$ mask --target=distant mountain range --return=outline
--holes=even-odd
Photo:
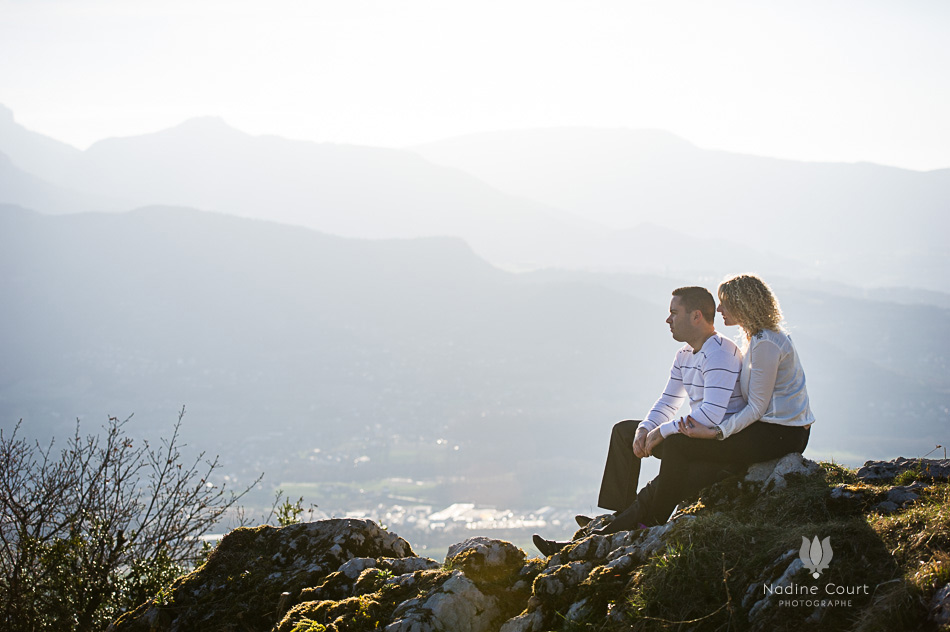
[[[404,150],[325,144],[243,134],[216,118],[195,119],[154,134],[101,141],[83,152],[21,127],[8,109],[0,109],[0,149],[11,161],[0,165],[0,201],[48,212],[123,210],[151,205],[179,205],[304,226],[335,235],[366,238],[461,237],[491,263],[513,269],[564,267],[717,278],[738,269],[753,269],[764,274],[868,286],[909,287],[949,292],[948,255],[940,237],[950,226],[950,170],[921,173],[873,165],[803,163],[703,150],[667,133],[640,130],[554,129],[474,135]]]
[[[0,286],[5,307],[0,335],[0,428],[21,419],[33,436],[65,435],[77,416],[89,421],[135,412],[142,433],[187,403],[196,444],[230,452],[250,471],[314,468],[314,450],[332,451],[336,480],[353,480],[355,460],[368,455],[380,476],[445,476],[478,482],[470,500],[516,505],[540,493],[595,485],[610,425],[619,418],[643,416],[663,386],[675,344],[664,323],[671,288],[697,282],[713,288],[724,273],[756,268],[776,287],[804,363],[816,416],[810,455],[856,464],[865,459],[920,455],[947,440],[950,353],[935,343],[950,336],[947,254],[938,248],[945,222],[947,172],[916,173],[865,165],[811,165],[707,152],[666,134],[560,130],[470,138],[405,151],[339,146],[248,136],[215,119],[199,119],[153,135],[104,141],[82,152],[24,129],[0,108]],[[434,461],[419,461],[436,439],[459,450]],[[871,290],[841,284],[851,278],[892,284]],[[617,196],[629,196],[631,222],[625,224]],[[548,268],[516,274],[498,266]]]
[[[102,201],[99,210],[125,210],[150,205],[180,205],[305,226],[340,236],[371,238],[408,238],[426,236],[462,236],[481,254],[498,263],[522,267],[547,265],[558,259],[577,264],[564,246],[574,240],[586,246],[572,248],[580,251],[607,234],[603,228],[537,202],[512,198],[457,170],[435,165],[408,151],[317,143],[247,135],[214,118],[193,119],[171,129],[138,137],[100,141],[83,152],[64,150],[61,146],[14,123],[12,116],[0,117],[0,150],[31,177]],[[47,205],[47,198],[21,194],[14,198],[4,194],[0,201],[20,204],[46,212],[64,212],[62,205]],[[88,204],[77,205],[77,210],[88,210]]]
[[[562,449],[589,465],[600,460],[607,429],[618,417],[643,415],[663,386],[675,347],[663,322],[674,279],[561,273],[510,274],[489,266],[458,239],[376,241],[344,239],[294,227],[179,208],[157,207],[119,214],[43,215],[13,206],[0,206],[0,287],[7,305],[0,343],[6,361],[0,369],[0,410],[5,424],[22,417],[41,430],[63,432],[76,416],[91,418],[134,411],[150,420],[185,403],[202,422],[200,438],[217,446],[240,441],[269,427],[296,437],[301,445],[326,446],[352,435],[419,437],[440,434],[465,448],[463,462],[503,465],[510,458],[538,462]],[[950,311],[928,305],[902,305],[824,294],[784,282],[776,285],[806,366],[813,403],[821,424],[812,449],[843,461],[911,453],[945,439],[948,353],[930,343],[950,334]]]
[[[865,286],[913,286],[947,291],[950,287],[950,258],[942,235],[950,228],[950,168],[924,173],[870,164],[808,163],[705,150],[663,131],[571,128],[485,133],[456,138],[412,148],[431,161],[464,170],[505,192],[552,205],[615,228],[633,228],[646,221],[696,236],[694,242],[708,252],[742,243],[742,247],[793,260],[810,275]],[[763,259],[750,256],[749,266],[765,271]],[[783,274],[800,277],[802,273],[783,266]],[[671,254],[681,251],[670,241],[666,245]]]

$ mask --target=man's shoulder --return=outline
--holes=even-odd
[[[709,361],[724,362],[728,364],[736,362],[741,362],[742,354],[736,343],[716,332],[707,342],[703,348],[707,362]]]
[[[712,338],[717,344],[721,350],[731,353],[734,352],[741,353],[737,344],[731,339],[725,337],[717,332]]]
[[[686,344],[676,351],[673,361],[673,367],[676,368],[683,369],[688,367],[695,366],[697,362],[696,357],[691,346]]]
[[[678,360],[684,357],[693,356],[693,348],[689,344],[685,344],[677,350],[674,359]]]

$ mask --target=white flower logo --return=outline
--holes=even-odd
[[[822,571],[827,568],[832,558],[833,554],[830,542],[830,537],[825,538],[820,543],[817,535],[810,543],[807,538],[803,535],[800,553],[800,558],[805,566],[811,571],[813,577],[817,579]]]

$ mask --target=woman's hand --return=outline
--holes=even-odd
[[[695,420],[690,415],[685,418],[682,418],[676,422],[677,429],[682,434],[691,438],[704,439],[715,439],[717,435],[716,429],[701,424]]]

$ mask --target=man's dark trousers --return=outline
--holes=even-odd
[[[616,423],[612,429],[598,502],[599,507],[619,513],[636,501],[641,464],[641,459],[634,455],[632,446],[639,420],[625,420]]]
[[[639,420],[625,420],[614,424],[612,431],[597,506],[619,513],[623,512],[637,503],[641,511],[650,512],[658,488],[656,479],[650,482],[638,493],[638,484],[642,460],[634,455],[632,446]],[[677,478],[677,503],[686,496],[691,495],[733,473],[722,463],[704,461],[696,457],[677,464],[681,474]],[[654,455],[662,461],[666,441],[656,447]],[[645,514],[634,522],[641,522],[647,519]],[[728,442],[715,442],[720,446]],[[751,454],[759,451],[748,449]]]

